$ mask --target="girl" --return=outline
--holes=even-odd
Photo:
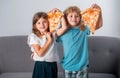
[[[68,29],[64,35],[60,36],[57,40],[57,41],[62,43],[64,55],[63,56],[62,62],[61,62],[63,69],[64,67],[65,73],[65,78],[88,78],[87,67],[89,63],[88,58],[88,50],[87,35],[91,34],[90,33],[90,31],[88,27],[83,25],[85,24],[84,23],[81,18],[80,12],[81,12],[79,8],[76,6],[72,6],[68,7],[64,12],[64,14],[68,27]],[[102,25],[102,16],[100,16],[100,19],[97,25]],[[91,6],[93,7],[91,8],[101,8],[97,5],[95,4]]]
[[[31,48],[32,52],[34,52],[33,59],[35,62],[35,64],[32,78],[58,78],[57,75],[57,63],[56,63],[58,58],[56,48],[56,37],[62,35],[66,30],[67,29],[66,24],[64,17],[61,17],[61,23],[62,27],[56,31],[52,33],[49,32],[49,27],[48,27],[49,25],[47,13],[43,12],[39,12],[35,14],[33,18],[33,24],[32,22],[33,27],[32,28],[32,32],[28,37],[28,43]],[[58,11],[57,9],[54,9],[52,10],[53,12]]]

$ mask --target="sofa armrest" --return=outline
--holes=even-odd
[[[118,78],[120,78],[120,70],[119,68],[118,74]]]
[[[118,78],[120,78],[120,57],[118,60],[118,69],[117,74]]]
[[[120,71],[118,71],[117,76],[117,78],[120,78]]]

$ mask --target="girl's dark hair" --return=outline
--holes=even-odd
[[[69,7],[63,12],[68,26],[69,24],[67,20],[67,17],[69,13],[75,12],[80,15],[80,21],[78,25],[80,30],[84,30],[85,26],[84,28],[84,22],[83,22],[81,17],[82,17],[80,13],[81,11],[79,10],[81,9],[76,6],[71,6]]]
[[[46,12],[38,12],[33,16],[32,27],[33,25],[32,30],[32,32],[38,36],[40,36],[41,33],[39,31],[36,27],[35,25],[40,18],[43,18],[48,20],[48,16]],[[49,29],[48,28],[48,30],[49,30]]]

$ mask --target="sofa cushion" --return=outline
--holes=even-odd
[[[0,78],[32,78],[32,72],[17,72],[19,73],[15,72],[10,72],[8,73],[4,73],[0,74]],[[64,73],[62,72],[58,72],[58,78],[64,78]]]
[[[89,73],[89,78],[116,78],[116,76],[112,74],[100,73]]]
[[[58,72],[58,78],[66,78],[64,76],[64,72]]]
[[[30,72],[20,72],[18,73],[4,73],[0,75],[0,78],[32,78],[32,73]],[[99,73],[90,73],[89,76],[89,78],[116,78],[115,75],[111,74]],[[63,72],[59,72],[58,74],[58,78],[64,78]]]
[[[19,73],[15,72],[16,73],[9,72],[11,73],[6,73],[0,74],[0,78],[32,78],[32,73],[30,72],[17,72]]]

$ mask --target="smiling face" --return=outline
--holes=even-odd
[[[48,28],[48,20],[43,18],[41,18],[36,22],[35,26],[40,32],[41,34],[47,32]]]
[[[40,36],[45,35],[43,34],[49,31],[49,26],[48,28],[49,25],[47,13],[43,12],[38,12],[34,15],[32,25],[33,25],[32,30],[32,32],[38,36]]]
[[[67,18],[68,22],[71,27],[74,27],[78,25],[80,21],[80,14],[79,14],[75,12],[70,12],[72,13],[68,13]]]
[[[75,6],[71,6],[67,8],[66,8],[63,13],[64,13],[65,18],[67,22],[68,26],[72,27],[76,27],[76,26],[80,25],[81,20],[81,16],[80,12],[81,12],[79,7]]]

